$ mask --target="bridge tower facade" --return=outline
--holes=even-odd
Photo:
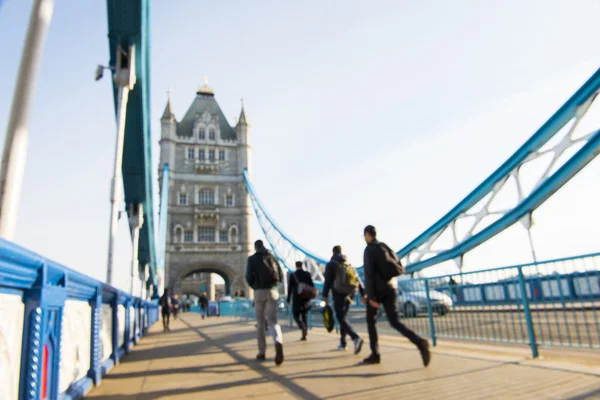
[[[159,171],[166,163],[170,168],[168,218],[168,227],[165,262],[165,286],[175,293],[198,294],[202,288],[189,288],[192,274],[204,276],[208,273],[215,273],[224,277],[226,294],[243,293],[248,296],[250,292],[244,278],[247,258],[253,249],[250,229],[251,203],[244,184],[244,169],[250,169],[251,150],[250,141],[250,126],[243,104],[236,126],[230,125],[217,103],[213,92],[205,81],[204,86],[199,89],[187,111],[180,121],[176,119],[170,95],[161,120],[160,160]],[[203,287],[211,298],[215,297],[213,282]]]

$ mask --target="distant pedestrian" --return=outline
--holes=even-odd
[[[346,338],[349,335],[354,344],[354,354],[358,354],[361,350],[364,342],[362,338],[357,334],[346,318],[351,303],[357,289],[361,292],[361,297],[364,296],[364,290],[356,272],[348,262],[346,256],[342,254],[342,249],[340,245],[333,248],[333,255],[325,270],[325,280],[322,295],[324,301],[328,304],[329,291],[331,290],[334,303],[335,314],[340,327],[340,343],[337,350],[346,350],[347,345]]]
[[[172,306],[171,302],[171,298],[169,294],[168,289],[165,289],[164,292],[159,301],[161,308],[162,313],[163,329],[165,332],[170,330],[170,320],[171,306]]]
[[[275,361],[276,365],[280,365],[284,361],[283,346],[283,337],[281,328],[277,321],[277,306],[279,298],[279,293],[278,286],[282,281],[283,273],[276,259],[264,246],[263,241],[259,240],[255,242],[256,253],[248,258],[248,262],[246,272],[246,278],[248,285],[254,289],[254,294],[256,310],[258,349],[257,360],[262,361],[266,359],[265,318],[267,319],[271,335],[275,343],[276,356]]]
[[[202,319],[204,319],[207,317],[208,305],[208,300],[207,293],[203,292],[199,299],[199,302]]]
[[[397,276],[403,272],[403,268],[395,253],[385,244],[377,240],[375,227],[370,225],[364,228],[364,238],[367,244],[364,253],[364,267],[367,310],[367,320],[371,351],[371,355],[363,361],[367,364],[379,364],[381,359],[378,347],[378,337],[376,327],[378,310],[382,304],[391,326],[410,340],[420,351],[424,366],[428,365],[430,361],[429,343],[399,321],[397,303],[398,303]]]
[[[288,286],[287,303],[292,305],[293,316],[302,334],[301,340],[306,340],[308,332],[307,313],[311,307],[310,294],[306,294],[314,291],[314,284],[310,273],[302,269],[303,264],[300,260],[296,264],[296,271],[288,276]]]

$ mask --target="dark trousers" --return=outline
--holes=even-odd
[[[397,300],[394,289],[390,289],[390,292],[385,294],[382,298],[380,303],[380,307],[383,307],[390,325],[407,338],[414,344],[417,345],[421,339],[418,335],[399,321],[398,314]],[[376,327],[377,318],[378,314],[378,310],[374,308],[367,302],[367,321],[370,344],[372,354],[379,354],[378,347],[378,337]]]
[[[307,311],[304,309],[294,309],[293,312],[293,316],[300,330],[304,332],[304,331],[308,329],[307,318]]]
[[[340,327],[341,340],[340,342],[342,346],[346,346],[346,336],[349,335],[353,341],[359,337],[354,330],[347,320],[346,316],[348,312],[350,304],[348,301],[346,296],[342,295],[333,295],[334,305],[334,311],[338,322]]]

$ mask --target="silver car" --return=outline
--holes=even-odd
[[[420,281],[410,280],[398,280],[399,307],[405,317],[410,318],[415,317],[420,313],[428,313],[427,298],[427,293],[424,283]],[[447,295],[430,288],[429,295],[433,312],[443,316],[449,312],[453,305],[452,299]]]

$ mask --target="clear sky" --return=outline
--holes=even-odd
[[[252,128],[254,184],[262,200],[284,230],[310,250],[327,257],[333,244],[342,244],[354,265],[362,264],[362,228],[368,223],[378,226],[381,238],[395,248],[402,247],[444,214],[506,159],[600,66],[596,29],[600,6],[596,0],[561,1],[557,0],[484,2],[478,1],[341,1],[319,2],[242,1],[214,2],[194,0],[151,1],[152,121],[155,160],[159,154],[160,118],[171,86],[176,116],[180,119],[206,75],[219,103],[231,122],[238,116],[243,96]],[[56,0],[55,11],[45,50],[31,120],[30,141],[16,242],[101,280],[105,277],[109,208],[109,190],[114,151],[115,121],[109,80],[93,81],[95,65],[109,62],[105,1]],[[600,212],[597,207],[600,164],[596,161],[537,213],[534,234],[539,259],[598,251]],[[3,140],[32,1],[5,0],[0,9],[0,134]],[[466,264],[472,268],[531,261],[524,229],[518,225],[466,256]],[[121,220],[116,284],[127,288],[131,243],[125,219]],[[254,238],[261,236],[255,223]]]

